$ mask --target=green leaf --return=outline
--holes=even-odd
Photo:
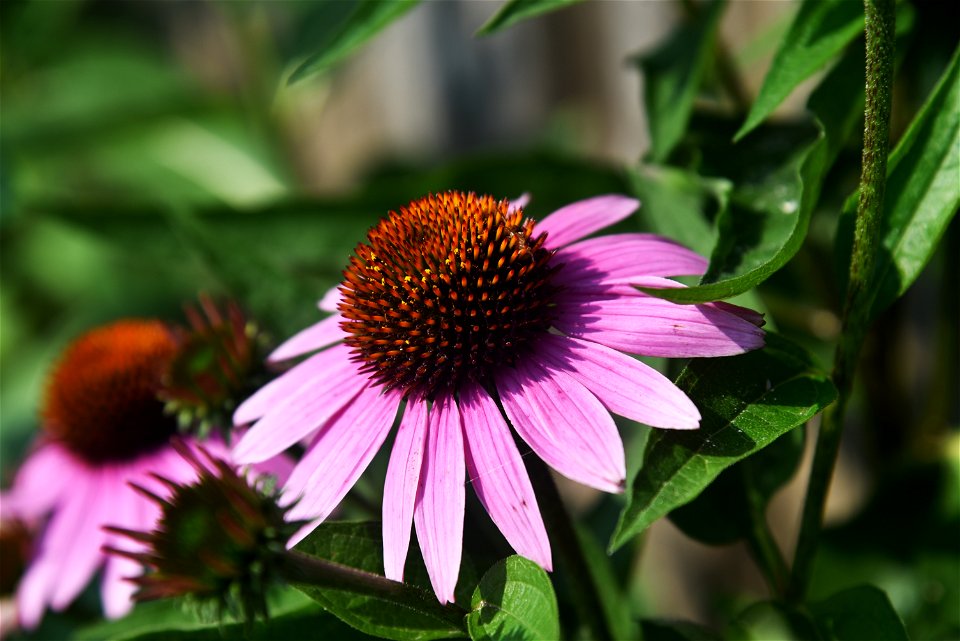
[[[379,32],[418,4],[420,0],[359,0],[355,9],[344,22],[341,28],[299,66],[288,79],[288,85],[304,78],[328,69],[348,56]]]
[[[586,527],[578,526],[576,530],[577,537],[598,593],[598,600],[602,606],[605,623],[613,638],[624,641],[642,638],[635,622],[631,600],[619,584],[613,570],[614,560],[607,554],[594,535]]]
[[[455,638],[466,635],[458,616],[438,616],[439,604],[426,579],[425,572],[411,568],[409,561],[406,580],[409,589],[403,594],[389,599],[379,595],[300,584],[294,586],[347,624],[365,633],[380,637],[404,641],[427,641],[432,639]],[[322,524],[295,547],[296,551],[376,574],[383,573],[381,528],[379,523],[328,522]]]
[[[213,612],[203,617],[195,605],[191,606],[179,600],[168,599],[140,604],[125,618],[91,625],[77,630],[71,638],[80,641],[219,641],[232,638],[267,639],[291,638],[317,640],[331,639],[356,640],[370,638],[343,624],[305,596],[292,589],[273,596],[270,603],[270,619],[253,623],[250,627],[248,636],[243,624],[228,616],[221,623]]]
[[[490,35],[523,20],[531,18],[541,14],[556,10],[583,1],[581,0],[509,0],[477,31],[477,35]]]
[[[628,489],[627,502],[611,542],[611,548],[616,549],[673,509],[691,501],[725,469],[762,449],[779,437],[810,419],[836,397],[836,391],[828,377],[815,366],[810,356],[800,348],[774,334],[768,334],[766,348],[738,356],[692,360],[676,383],[696,404],[702,415],[701,428],[694,431],[654,430],[649,439],[642,466]]]
[[[908,637],[901,620],[884,592],[873,586],[864,585],[845,590],[809,606],[822,637],[829,641],[858,641],[866,639],[873,641],[906,641]]]
[[[560,633],[558,605],[551,581],[544,570],[534,563],[520,556],[512,556],[497,563],[488,570],[473,593],[471,611],[467,617],[467,624],[471,640],[480,641],[560,639]]]
[[[725,545],[753,536],[754,515],[762,516],[773,494],[794,475],[802,458],[804,439],[803,430],[792,430],[759,452],[725,470],[701,493],[692,501],[670,512],[670,520],[687,535],[701,542],[713,545]]]
[[[739,140],[755,128],[803,81],[822,68],[843,50],[864,29],[864,17],[862,4],[851,0],[806,0],[801,6],[784,40],[776,54],[756,100],[752,106],[744,124],[734,136],[734,141]]]
[[[705,69],[711,63],[718,25],[726,4],[725,0],[713,0],[704,10],[698,11],[694,18],[674,31],[669,39],[652,52],[636,57],[635,62],[643,72],[644,100],[651,140],[650,159],[656,162],[663,162],[683,136],[687,126]]]
[[[704,150],[706,170],[712,175],[725,175],[735,184],[729,204],[718,216],[719,239],[711,257],[710,267],[701,284],[694,287],[665,290],[644,290],[649,293],[678,303],[698,303],[728,298],[757,286],[786,264],[797,252],[805,240],[811,216],[819,198],[824,177],[854,129],[862,112],[863,82],[855,79],[858,71],[862,79],[862,55],[853,52],[846,55],[823,80],[808,101],[808,108],[816,117],[816,132],[813,137],[804,127],[780,127],[762,131],[737,145],[722,143]]]
[[[911,286],[931,258],[960,204],[960,120],[956,117],[960,109],[960,99],[957,89],[960,78],[960,49],[957,49],[935,88],[889,157],[883,217],[881,224],[881,250],[877,256],[872,283],[875,292],[871,307],[870,318],[875,318]],[[838,253],[849,258],[855,214],[855,200],[851,200],[839,224],[838,238]]]
[[[708,255],[716,244],[717,234],[712,221],[727,205],[732,185],[728,180],[705,178],[691,172],[667,166],[642,165],[629,172],[634,193],[642,201],[640,215],[654,231],[677,241],[703,255]]]

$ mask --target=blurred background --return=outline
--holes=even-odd
[[[583,3],[482,38],[474,35],[501,3],[430,1],[416,7],[336,67],[288,85],[290,74],[350,14],[355,2],[188,2],[75,0],[45,1],[5,0],[0,6],[0,251],[0,396],[0,477],[6,487],[34,433],[45,373],[66,341],[92,325],[123,316],[153,316],[182,321],[181,309],[202,291],[237,298],[279,339],[317,319],[314,301],[340,278],[340,267],[363,232],[382,214],[430,190],[465,189],[509,197],[532,193],[531,215],[540,216],[578,197],[631,190],[620,168],[640,160],[649,145],[641,98],[643,78],[634,57],[658,45],[697,8],[695,2],[609,1]],[[956,421],[956,363],[933,353],[932,340],[956,311],[926,313],[944,300],[945,274],[956,273],[956,223],[931,274],[891,311],[899,316],[872,355],[896,382],[889,423],[906,414],[928,421],[931,434]],[[710,594],[764,595],[763,582],[740,546],[709,547],[685,538],[665,519],[646,536],[643,560],[630,563],[642,608],[660,616],[712,621],[728,604],[702,601]],[[754,96],[797,7],[795,2],[732,1],[723,18],[718,54],[738,72],[731,98],[704,92],[704,107],[732,113]],[[831,282],[795,287],[807,263],[829,255],[836,212],[815,220],[810,237],[822,250],[801,254],[787,274],[760,293],[773,323],[818,351],[828,363],[838,327]],[[873,463],[860,456],[844,459],[831,501],[833,523],[854,516],[867,502]],[[793,544],[803,479],[797,478],[771,506],[772,519],[783,548]],[[799,90],[777,112],[782,119],[801,118],[807,91]],[[927,602],[905,578],[900,590],[919,618]],[[917,445],[892,428],[891,442],[869,443],[870,452]],[[916,19],[932,25],[945,19],[941,3],[927,3]],[[570,487],[571,499],[586,513],[597,506],[594,496],[580,496]],[[933,63],[915,86],[931,86],[942,67]],[[934,605],[955,587],[932,585]],[[928,386],[932,377],[945,375],[948,385]],[[839,177],[837,193],[850,186],[849,177]]]

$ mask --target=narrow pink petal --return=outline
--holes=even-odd
[[[453,602],[461,559],[465,503],[465,465],[463,436],[461,419],[455,400],[446,393],[439,395],[435,401],[430,416],[424,460],[417,493],[414,514],[415,526],[424,560],[434,591],[441,603]]]
[[[342,367],[327,371],[326,375],[301,388],[253,425],[237,444],[233,451],[234,462],[242,464],[261,462],[276,455],[317,429],[332,418],[339,410],[348,405],[367,384],[367,377],[357,372],[355,363],[347,363]]]
[[[268,356],[267,361],[273,363],[279,362],[317,350],[343,340],[345,334],[339,324],[344,320],[340,314],[334,314],[307,328],[294,335],[279,346]]]
[[[547,244],[549,248],[556,249],[581,239],[594,232],[625,219],[639,207],[639,201],[621,195],[604,195],[576,202],[559,209],[537,223],[535,230],[535,235],[544,232],[548,233]]]
[[[76,477],[87,473],[86,465],[78,460],[59,443],[49,442],[41,445],[29,454],[16,475],[10,492],[4,496],[3,514],[10,514],[26,520],[33,520],[47,513],[60,502],[72,491]]]
[[[136,585],[126,579],[139,576],[143,573],[141,565],[132,560],[114,555],[108,555],[101,584],[101,596],[105,616],[109,619],[123,618],[134,606],[133,595],[136,591]]]
[[[428,415],[427,402],[410,398],[407,403],[406,411],[398,430],[391,454],[385,481],[382,505],[384,569],[386,578],[402,582],[404,565],[408,550],[413,520],[413,514],[426,439]]]
[[[350,349],[344,345],[337,345],[312,356],[270,382],[240,404],[234,414],[233,419],[235,425],[246,425],[262,417],[278,404],[283,402],[303,387],[312,386],[329,378],[331,372],[339,372],[350,363]]]
[[[622,443],[612,418],[597,398],[571,376],[563,372],[547,370],[532,363],[522,363],[514,370],[505,367],[496,382],[504,408],[516,431],[545,462],[562,474],[581,483],[607,492],[619,492],[623,490],[625,478],[625,458]]]
[[[291,475],[296,463],[293,458],[284,454],[280,454],[265,461],[253,464],[249,468],[247,479],[255,480],[259,477],[266,475],[274,478],[277,486],[281,486],[285,484]]]
[[[550,545],[532,486],[510,430],[494,400],[478,385],[470,384],[460,391],[459,405],[463,419],[467,473],[480,501],[494,522],[517,553],[537,563],[548,571],[552,569]]]
[[[594,282],[615,283],[632,283],[635,279],[647,276],[701,275],[707,270],[708,260],[679,244],[656,235],[635,233],[604,236],[581,241],[560,250],[555,260],[564,265],[553,279],[558,283],[568,286]]]
[[[57,611],[67,607],[87,584],[104,558],[101,547],[105,540],[105,534],[100,527],[109,521],[114,498],[111,486],[123,487],[115,471],[109,467],[93,471],[93,476],[70,497],[55,513],[44,536],[44,554],[56,559],[61,569],[57,577],[57,583],[50,596],[50,606]]]
[[[753,324],[741,317],[710,304],[682,305],[650,296],[638,295],[605,300],[565,300],[558,307],[558,317],[554,325],[568,335],[586,339],[623,351],[645,355],[677,358],[724,356],[738,354],[762,347],[764,343],[764,332]]]
[[[61,570],[59,564],[48,555],[41,554],[33,560],[18,585],[16,594],[17,612],[20,625],[27,630],[32,630],[37,627],[42,619],[51,594],[57,583],[57,578]]]
[[[762,327],[765,323],[764,315],[754,310],[723,301],[714,301],[711,305],[721,310],[738,316],[758,327]]]
[[[142,575],[141,564],[126,558],[114,555],[107,555],[105,566],[101,583],[101,596],[105,615],[109,618],[118,618],[126,614],[133,606],[132,596],[136,589],[135,585],[124,578]],[[142,497],[126,484],[117,488],[114,510],[105,524],[113,525],[129,529],[148,531],[154,529],[154,523],[146,524],[140,523],[141,515],[138,504],[143,501]],[[131,551],[143,550],[144,545],[128,538],[105,532],[105,544],[111,547]]]
[[[370,386],[363,390],[352,404],[332,421],[324,425],[313,444],[296,467],[284,487],[284,493],[281,503],[288,505],[295,502],[289,513],[289,519],[324,520],[351,488],[384,442],[395,419],[401,398],[398,392],[381,393],[380,386]]]
[[[338,306],[341,300],[340,284],[337,284],[326,292],[318,303],[319,310],[333,313],[338,311]]]
[[[531,193],[525,192],[517,198],[510,201],[509,210],[511,213],[519,209],[526,207],[529,203],[531,199]]]
[[[699,427],[700,413],[691,400],[663,374],[643,363],[618,351],[598,344],[563,336],[549,335],[543,339],[540,356],[551,368],[566,371],[591,391],[611,411],[636,421],[655,427],[681,429],[695,429]]]

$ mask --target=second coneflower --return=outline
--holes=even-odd
[[[604,491],[621,492],[626,478],[623,446],[610,412],[656,427],[694,430],[699,424],[699,410],[668,378],[623,352],[662,357],[730,356],[764,345],[757,313],[727,304],[677,305],[643,293],[634,286],[679,287],[665,277],[703,274],[708,261],[668,239],[637,233],[582,240],[592,233],[628,217],[639,205],[634,199],[606,195],[566,206],[537,223],[508,201],[452,191],[415,201],[384,218],[357,247],[338,292],[326,296],[320,306],[336,313],[281,345],[270,358],[279,361],[322,349],[249,398],[235,413],[236,424],[254,424],[233,450],[239,462],[262,461],[307,438],[308,449],[283,488],[291,517],[318,523],[329,515],[379,450],[405,401],[388,469],[383,504],[385,576],[401,580],[413,522],[435,593],[442,602],[452,601],[461,558],[466,478],[470,479],[482,504],[516,551],[550,570],[552,554],[535,496],[507,421],[538,456],[564,476]]]

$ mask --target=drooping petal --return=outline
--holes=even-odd
[[[317,429],[348,405],[367,383],[366,378],[357,373],[355,364],[347,362],[340,367],[330,370],[299,389],[282,404],[275,408],[253,425],[237,444],[233,452],[234,461],[242,464],[260,462],[276,455]]]
[[[60,444],[55,442],[50,442],[42,445],[30,453],[16,474],[13,484],[9,493],[4,496],[3,511],[22,519],[33,520],[45,514],[66,497],[74,490],[77,476],[86,474],[86,466]]]
[[[345,335],[340,325],[344,318],[339,314],[334,314],[303,330],[291,337],[274,350],[267,358],[268,362],[276,363],[329,346],[343,339]]]
[[[517,553],[537,563],[548,571],[552,569],[550,545],[531,483],[510,431],[496,404],[486,391],[476,384],[470,384],[460,391],[459,405],[464,426],[466,465],[469,479],[480,501],[494,522]]]
[[[567,373],[548,370],[530,363],[520,363],[515,370],[504,368],[497,379],[497,388],[506,413],[517,432],[544,461],[563,475],[586,485],[608,492],[619,492],[623,490],[625,478],[625,457],[621,440],[611,416],[595,396]]]
[[[262,417],[279,404],[283,402],[303,387],[323,382],[334,372],[340,373],[350,362],[350,349],[343,345],[336,345],[309,358],[270,382],[244,401],[234,412],[233,421],[235,425],[246,425]]]
[[[56,610],[61,610],[71,603],[89,581],[104,558],[101,547],[105,541],[105,534],[100,527],[109,520],[115,494],[114,487],[121,489],[123,482],[112,468],[107,467],[93,471],[91,477],[54,513],[43,541],[44,549],[43,553],[55,558],[61,569],[56,578],[56,584],[50,596],[50,606]]]
[[[406,411],[397,433],[392,450],[385,481],[382,506],[384,567],[386,578],[398,581],[403,581],[403,570],[409,546],[415,501],[421,472],[423,453],[426,442],[428,411],[427,402],[411,398],[407,403]]]
[[[101,583],[101,595],[104,611],[108,618],[118,618],[126,614],[133,606],[132,596],[136,589],[136,585],[126,579],[142,575],[142,568],[140,564],[130,559],[116,555],[107,555]],[[113,509],[105,524],[134,530],[149,531],[155,529],[155,522],[141,523],[141,511],[138,504],[145,500],[128,486],[117,488]],[[142,550],[144,545],[128,538],[106,532],[105,544],[113,548],[136,552]]]
[[[666,276],[699,275],[706,271],[708,264],[707,259],[679,244],[656,235],[635,233],[604,236],[585,240],[563,248],[557,253],[556,260],[564,265],[554,277],[554,282],[568,287],[583,286],[599,283],[630,283],[645,276]]]
[[[620,415],[654,427],[681,429],[695,429],[699,427],[700,413],[689,397],[660,372],[625,354],[599,344],[564,336],[548,335],[542,339],[542,349],[538,350],[540,357],[552,368],[566,371],[586,387],[610,410]]]
[[[393,424],[401,399],[398,392],[381,393],[379,386],[370,386],[361,391],[354,402],[322,427],[316,438],[285,484],[281,504],[288,505],[295,503],[288,514],[291,520],[301,519],[318,520],[325,519],[355,483],[383,443]],[[291,546],[300,540],[290,541]]]
[[[764,346],[764,331],[740,316],[710,304],[684,305],[645,295],[636,295],[600,300],[582,300],[566,299],[557,308],[558,316],[554,325],[568,335],[589,340],[630,353],[673,358],[726,356],[738,354]]]
[[[552,213],[536,224],[535,234],[546,232],[548,236],[546,243],[549,248],[556,249],[581,239],[594,232],[623,220],[638,209],[640,203],[635,199],[619,195],[604,195],[572,203]]]
[[[341,301],[340,283],[327,291],[318,303],[318,307],[321,311],[332,312],[337,312],[339,304]]]
[[[17,612],[20,624],[27,630],[34,630],[41,621],[52,592],[56,585],[56,578],[60,570],[59,564],[49,556],[40,555],[33,560],[18,585],[16,594]]]
[[[465,467],[462,422],[456,403],[449,394],[441,393],[436,399],[430,414],[425,453],[417,494],[414,513],[415,526],[424,560],[434,591],[441,603],[453,602],[461,559],[465,502]]]

